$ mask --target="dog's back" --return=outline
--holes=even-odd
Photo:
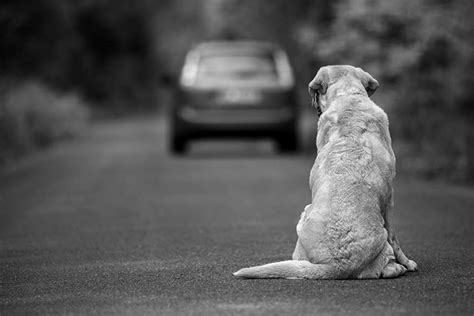
[[[382,209],[388,200],[394,175],[394,158],[389,141],[390,137],[386,133],[386,115],[366,96],[358,95],[339,97],[321,117],[319,122],[318,145],[319,152],[310,174],[310,184],[312,191],[312,204],[304,213],[297,229],[299,239],[306,252],[306,259],[312,262],[321,262],[322,257],[325,262],[337,267],[340,278],[356,277],[362,268],[375,259],[385,246],[387,234],[383,226]]]
[[[334,182],[364,182],[380,188],[390,186],[395,174],[395,157],[392,150],[390,135],[388,129],[388,120],[386,114],[366,96],[357,95],[339,97],[321,117],[318,124],[318,135],[317,139],[318,155],[310,176],[310,185],[314,197],[318,186],[315,182],[317,177],[335,177]]]

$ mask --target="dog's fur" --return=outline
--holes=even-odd
[[[392,278],[417,269],[416,263],[406,257],[400,247],[392,225],[393,199],[392,183],[395,175],[395,158],[391,145],[387,115],[369,98],[378,86],[378,82],[369,74],[361,69],[350,66],[327,66],[320,69],[309,85],[310,94],[322,113],[319,119],[317,141],[318,154],[310,174],[310,184],[312,195],[312,203],[306,206],[297,225],[298,240],[291,260],[242,269],[234,273],[235,276],[247,278],[327,279],[368,278]]]

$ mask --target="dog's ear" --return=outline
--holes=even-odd
[[[328,70],[324,67],[320,69],[319,70],[316,75],[313,79],[308,85],[308,89],[311,96],[315,95],[315,93],[321,94],[325,94],[327,90],[328,86]]]
[[[308,91],[312,99],[312,105],[316,107],[317,108],[319,108],[318,99],[318,95],[322,95],[326,93],[328,86],[328,79],[329,81],[328,70],[325,68],[321,68],[313,79],[308,85]]]
[[[371,75],[360,68],[358,68],[360,71],[362,75],[361,81],[365,88],[368,94],[368,96],[370,96],[376,91],[379,86],[379,84],[377,80],[371,76]]]

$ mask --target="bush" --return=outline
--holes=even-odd
[[[58,140],[72,137],[77,134],[85,127],[89,114],[88,109],[79,97],[73,94],[58,94],[42,84],[37,82],[28,82],[18,85],[3,87],[0,91],[0,162],[19,156],[36,148],[48,145]]]

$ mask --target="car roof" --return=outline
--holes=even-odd
[[[270,53],[280,48],[277,45],[269,42],[253,41],[213,41],[209,42],[204,42],[199,44],[193,48],[193,51],[198,53],[202,55],[210,54],[231,53],[237,52],[260,53]]]

